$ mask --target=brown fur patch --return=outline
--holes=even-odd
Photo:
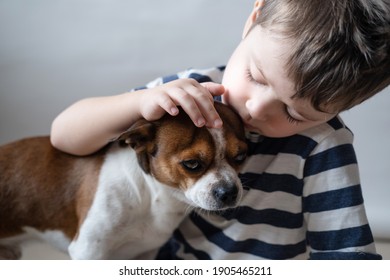
[[[77,157],[56,150],[51,145],[48,137],[38,137],[21,140],[0,147],[0,239],[22,233],[22,227],[27,226],[33,227],[41,231],[50,230],[62,230],[69,238],[73,238],[77,231],[77,226],[84,217],[95,192],[97,171],[100,167],[101,161],[96,162],[95,157],[102,157],[98,154],[88,157]],[[89,176],[85,176],[88,171]]]

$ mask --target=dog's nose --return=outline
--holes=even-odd
[[[220,185],[215,186],[213,190],[213,195],[216,200],[217,201],[226,206],[233,205],[237,200],[238,192],[238,188],[235,184],[231,185],[220,184]]]

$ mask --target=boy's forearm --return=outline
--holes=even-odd
[[[204,125],[211,127],[222,127],[222,122],[213,104],[213,95],[222,95],[225,90],[222,85],[213,83],[200,84],[192,79],[179,79],[153,88],[141,90],[114,96],[90,98],[82,100],[74,104],[64,111],[52,122],[51,141],[54,147],[66,152],[77,155],[86,155],[95,152],[107,144],[111,139],[115,138],[130,127],[135,122],[142,117],[151,122],[160,118],[167,112],[172,115],[178,114],[178,106],[182,107],[196,125],[200,127]]]
[[[90,154],[98,150],[107,144],[112,139],[116,137],[138,119],[140,118],[139,110],[138,95],[134,93],[127,93],[119,95],[104,97],[88,98],[75,103],[60,114],[53,122],[51,130],[51,141],[53,146],[65,152],[77,155],[85,155]]]

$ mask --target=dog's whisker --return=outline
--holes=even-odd
[[[188,205],[185,210],[185,216],[191,215],[189,214],[195,209],[197,208],[191,205]]]

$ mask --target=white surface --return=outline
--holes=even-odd
[[[49,133],[51,122],[58,113],[75,101],[87,96],[110,95],[120,93],[160,76],[172,74],[189,67],[199,68],[225,64],[240,38],[243,26],[255,0],[194,0],[190,1],[172,0],[131,0],[2,0],[0,7],[0,144],[23,137]],[[368,215],[375,237],[390,238],[390,151],[389,139],[390,118],[388,109],[390,105],[390,88],[376,97],[344,114],[346,122],[355,134],[355,140]]]
[[[52,247],[48,244],[37,241],[38,242],[31,242],[27,244],[23,247],[23,253],[22,260],[44,260],[48,259],[61,260],[66,260],[70,259],[68,254],[57,250],[57,249]],[[376,244],[377,252],[382,255],[384,260],[390,260],[390,242],[378,241]]]

